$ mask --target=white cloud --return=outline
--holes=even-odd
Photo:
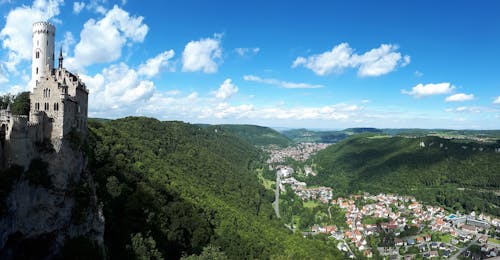
[[[310,56],[306,58],[302,57],[297,58],[292,65],[293,68],[297,67],[301,65],[305,66],[313,71],[318,75],[324,75],[332,73],[340,73],[346,68],[351,67],[351,56],[353,51],[347,43],[341,43],[333,48],[331,51],[323,52],[325,53]]]
[[[417,98],[429,96],[434,95],[448,94],[452,92],[455,88],[451,83],[445,83],[439,83],[435,84],[431,83],[423,85],[421,83],[413,87],[411,91],[404,90],[400,91],[404,94],[405,94],[413,96]]]
[[[252,48],[235,48],[236,53],[241,56],[247,56],[245,55],[250,54],[254,55],[257,54],[260,50],[260,48],[256,47]]]
[[[83,2],[74,2],[73,5],[73,13],[78,14],[84,9],[86,4]]]
[[[424,75],[423,73],[417,70],[414,72],[414,74],[416,77],[420,77]]]
[[[487,113],[498,112],[498,110],[493,109],[485,107],[477,106],[459,106],[461,107],[451,108],[445,109],[446,112],[465,113]]]
[[[202,71],[205,73],[213,73],[217,72],[218,68],[218,62],[222,62],[221,36],[222,35],[217,34],[212,38],[208,38],[202,39],[198,41],[190,41],[185,47],[182,56],[183,66],[182,70],[188,72],[198,71]]]
[[[68,59],[69,68],[77,70],[80,70],[86,66],[98,63],[111,62],[116,60],[121,57],[122,48],[126,43],[135,42],[142,42],[147,34],[149,29],[147,25],[143,23],[143,16],[131,16],[127,12],[115,5],[113,9],[109,10],[101,20],[97,21],[91,19],[86,22],[83,29],[80,34],[80,40],[75,48],[75,56]]]
[[[82,80],[84,81],[89,89],[90,94],[89,98],[90,112],[93,113],[105,112],[109,116],[121,112],[119,116],[127,115],[127,113],[134,113],[136,108],[151,98],[155,91],[155,87],[153,82],[142,78],[136,70],[130,68],[124,63],[120,63],[106,68],[100,73],[93,76],[81,75]]]
[[[215,92],[215,96],[220,99],[226,99],[232,96],[238,92],[238,87],[233,84],[231,79],[227,78],[220,86],[219,89]]]
[[[404,65],[407,61],[409,64],[409,56],[401,62],[402,57],[400,53],[396,51],[399,47],[387,44],[382,44],[379,48],[373,49],[361,55],[354,54],[351,58],[353,67],[359,66],[358,75],[363,77],[366,76],[378,76],[386,74],[394,70],[399,63]]]
[[[498,96],[493,102],[493,104],[500,104],[500,96]]]
[[[152,77],[158,74],[162,68],[166,68],[170,70],[174,70],[174,67],[172,67],[169,61],[175,54],[174,50],[169,50],[161,53],[155,57],[147,60],[146,63],[140,65],[139,68],[138,72],[140,75],[144,75],[148,77]]]
[[[447,97],[445,100],[447,102],[459,102],[468,101],[474,99],[474,95],[472,94],[457,93],[457,94],[452,95]]]
[[[325,86],[321,85],[316,85],[305,83],[298,83],[283,81],[271,78],[261,78],[257,76],[251,75],[245,75],[243,78],[244,80],[273,85],[285,88],[321,88]]]
[[[20,62],[29,60],[31,59],[32,41],[32,23],[39,21],[44,21],[59,15],[59,6],[63,4],[63,0],[35,0],[31,6],[24,6],[18,7],[12,10],[7,14],[4,28],[0,32],[0,39],[2,42],[2,47],[8,51],[8,60],[4,63],[9,72],[17,72],[17,66]]]
[[[63,54],[66,58],[69,54],[69,50],[72,49],[73,46],[76,42],[72,33],[68,31],[69,32],[65,32],[64,36],[63,41],[58,44],[57,47],[62,47],[63,53]]]
[[[355,53],[348,43],[342,43],[333,47],[332,50],[319,54],[312,55],[306,58],[304,57],[299,57],[293,62],[292,67],[295,68],[299,66],[303,66],[310,69],[318,75],[325,75],[333,73],[341,73],[348,68],[358,68],[358,76],[362,77],[371,76],[378,76],[386,74],[396,69],[398,65],[401,66],[407,66],[410,62],[410,56],[406,55],[404,57],[397,51],[398,47],[390,44],[383,44],[378,48],[373,49],[360,55]]]

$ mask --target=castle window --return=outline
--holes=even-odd
[[[44,110],[47,111],[49,110],[49,103],[45,103],[44,106]]]
[[[39,103],[35,103],[35,110],[40,110],[40,104]]]
[[[54,103],[54,111],[58,111],[59,109],[58,103]]]
[[[38,66],[36,69],[36,73],[38,76]]]
[[[40,54],[38,50],[36,53],[36,58],[38,59],[40,56]]]

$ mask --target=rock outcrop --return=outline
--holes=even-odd
[[[3,186],[5,190],[1,191],[4,195],[0,197],[0,228],[0,259],[37,258],[49,259],[62,257],[62,253],[68,241],[75,239],[84,239],[97,248],[103,248],[104,218],[101,210],[98,205],[95,188],[91,174],[87,171],[87,158],[82,148],[67,138],[56,141],[59,149],[54,149],[52,142],[36,143],[26,150],[24,156],[9,156],[10,165],[6,166],[0,173],[0,180],[6,182]],[[23,158],[19,162],[14,158]]]

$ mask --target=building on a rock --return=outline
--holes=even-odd
[[[43,142],[48,139],[54,142],[60,142],[70,131],[76,131],[85,136],[87,132],[88,89],[77,75],[66,70],[63,66],[62,49],[59,53],[57,68],[54,68],[55,36],[56,27],[48,22],[37,22],[33,24],[32,37],[32,78],[33,88],[30,94],[30,110],[29,115],[12,115],[10,109],[0,110],[0,136],[3,148],[7,145],[13,153],[29,143]]]

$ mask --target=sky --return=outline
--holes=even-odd
[[[0,0],[0,95],[30,90],[31,64],[31,26],[35,21],[48,21],[56,26],[56,49],[63,48],[64,67],[79,75],[89,90],[89,117],[118,118],[128,116],[144,116],[195,123],[224,124],[253,124],[274,127],[324,129],[340,129],[350,127],[479,129],[500,129],[500,14],[500,2],[492,0],[464,1],[314,1],[271,1],[267,0],[237,1],[173,0],[159,1],[111,0],[68,1],[60,0],[36,0],[32,1]]]

